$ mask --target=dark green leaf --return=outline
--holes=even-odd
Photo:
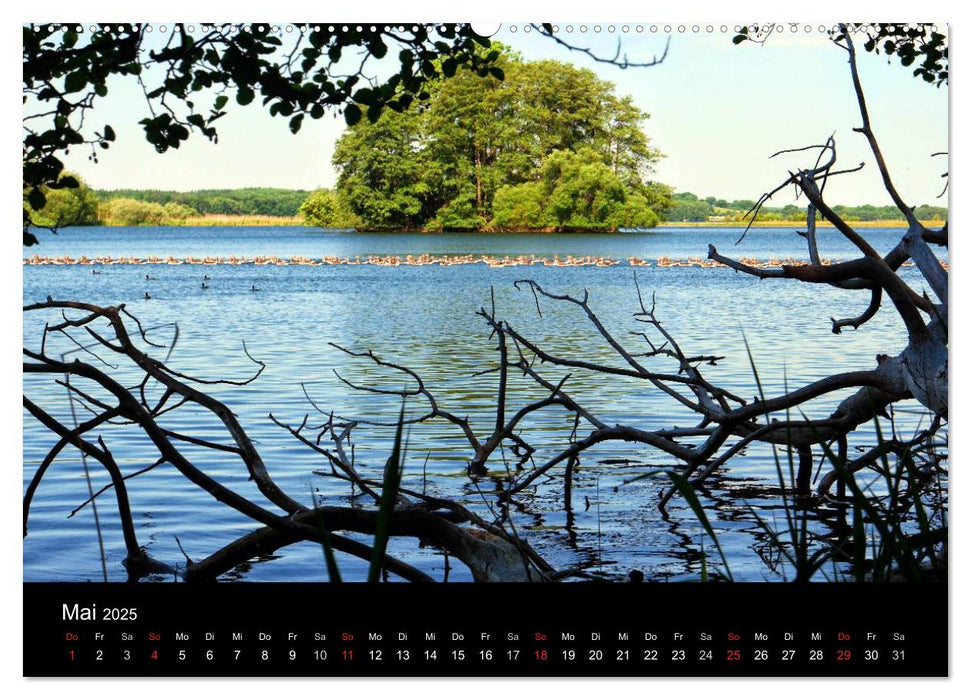
[[[248,105],[253,101],[255,94],[253,90],[246,86],[240,86],[237,91],[236,100],[239,105]]]
[[[87,74],[83,71],[79,70],[67,75],[65,79],[64,88],[66,93],[73,93],[84,89],[87,84]]]
[[[367,105],[371,105],[375,103],[376,97],[373,91],[368,88],[360,88],[353,96],[354,101],[360,104]]]
[[[309,34],[309,41],[312,46],[317,49],[321,49],[326,44],[329,37],[329,34],[322,31],[311,31]]]
[[[381,59],[387,54],[387,47],[379,37],[373,40],[369,45],[370,53],[376,58]]]
[[[355,104],[350,104],[345,107],[344,114],[345,121],[348,126],[353,126],[359,122],[362,116],[362,110]]]
[[[33,210],[37,211],[43,209],[46,204],[46,197],[40,189],[35,188],[31,190],[28,196],[28,203]]]

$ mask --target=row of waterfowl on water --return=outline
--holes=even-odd
[[[369,265],[390,267],[409,266],[484,264],[494,267],[536,265],[561,266],[615,266],[621,261],[599,256],[542,258],[534,256],[505,256],[447,255],[439,256],[427,254],[402,256],[394,255],[383,256],[377,255],[349,257],[327,256],[318,259],[296,255],[288,257],[268,256],[243,257],[235,256],[222,257],[208,256],[200,257],[150,256],[143,258],[131,256],[112,257],[108,256],[74,258],[68,255],[52,257],[36,255],[23,259],[26,265],[258,265],[288,266]]]
[[[507,267],[539,265],[557,267],[609,267],[621,264],[621,260],[598,256],[571,256],[547,258],[524,255],[503,257],[482,255],[423,255],[347,257],[327,256],[317,259],[297,255],[288,257],[269,256],[241,257],[235,256],[221,257],[207,256],[201,257],[149,256],[144,258],[132,256],[102,256],[96,257],[46,256],[34,255],[23,260],[25,265],[261,265],[291,266],[372,265],[386,267],[435,265],[440,266],[482,264],[492,267]],[[660,256],[655,260],[630,257],[625,260],[631,267],[720,267],[723,263],[699,257],[679,258]],[[777,268],[783,265],[802,265],[807,261],[790,258],[769,258],[741,257],[738,262],[754,268]],[[822,263],[828,265],[838,261],[823,258]],[[909,260],[903,265],[913,265]],[[947,270],[947,263],[941,265]]]

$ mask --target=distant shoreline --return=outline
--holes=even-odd
[[[718,222],[663,222],[657,227],[674,228],[744,228],[748,223],[735,221],[720,221]],[[908,224],[903,220],[890,220],[858,221],[848,220],[847,224],[855,228],[875,228],[879,227],[894,228],[907,228]],[[756,221],[751,228],[805,228],[805,221]],[[946,222],[942,220],[926,220],[920,222],[926,227],[942,227]],[[827,221],[818,221],[817,228],[833,228],[832,224]]]
[[[316,228],[305,223],[301,217],[237,215],[209,215],[171,221],[163,224],[153,224],[144,226],[163,226],[184,228],[197,227],[259,227],[276,226]],[[748,224],[744,222],[732,221],[707,222],[661,222],[656,228],[743,228]],[[874,228],[878,227],[907,228],[907,223],[902,220],[879,220],[875,221],[846,221],[855,228]],[[751,228],[804,228],[806,222],[782,221],[756,221]],[[468,232],[486,235],[492,233],[551,233],[544,230],[512,231],[470,231]],[[431,231],[398,230],[388,230],[381,233],[438,233]],[[921,221],[924,226],[938,228],[944,225],[945,221]],[[821,221],[816,225],[820,228],[834,228],[829,222]],[[626,233],[606,231],[595,231],[598,233],[630,235]],[[109,227],[123,227],[106,223],[101,225]]]

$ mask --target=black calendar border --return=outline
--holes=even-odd
[[[24,675],[32,677],[416,677],[526,677],[667,678],[690,677],[944,677],[949,674],[948,601],[946,583],[907,584],[751,583],[721,584],[351,584],[264,583],[184,584],[24,583]],[[116,656],[99,663],[84,656],[98,632],[110,636],[128,630],[133,661],[123,662]],[[64,620],[76,610],[94,607],[99,618],[108,610],[136,610],[136,620]],[[414,657],[393,659],[395,650],[409,649],[418,654],[430,647],[440,651],[433,663]],[[784,664],[780,655],[788,644],[803,655]],[[813,644],[826,654],[817,664],[807,658]],[[327,650],[327,658],[315,663],[310,656],[314,646]],[[654,664],[639,656],[652,646],[660,653]],[[114,640],[101,642],[109,655],[124,645]],[[888,657],[896,647],[907,655],[897,664]],[[678,647],[686,651],[681,662],[668,657]],[[315,630],[328,636],[324,643],[311,642]],[[768,657],[757,662],[751,652],[764,648]],[[888,637],[895,630],[906,638],[897,645]],[[515,647],[521,655],[514,660],[501,656]],[[881,655],[872,661],[862,658],[869,648]],[[707,661],[694,657],[707,648],[713,652]],[[180,661],[176,655],[180,646],[192,656]],[[72,646],[79,657],[72,663],[65,653]],[[834,655],[843,648],[851,655],[842,662]],[[199,636],[208,630],[217,636],[208,643]],[[377,661],[366,657],[374,649],[383,650]],[[272,637],[267,642],[256,639],[260,629]],[[188,641],[176,642],[177,630],[190,636]],[[783,640],[786,629],[803,639]],[[594,629],[602,635],[599,643],[588,639]],[[206,644],[214,651],[213,659],[204,659]],[[295,661],[287,659],[288,649],[300,652]],[[807,636],[814,631],[822,636],[815,643]],[[597,647],[607,658],[591,658]],[[657,641],[644,641],[647,633],[657,634]],[[231,660],[233,649],[247,656]],[[708,642],[700,641],[702,632],[714,637]],[[739,635],[737,643],[728,641],[728,633]],[[351,652],[351,659],[339,660],[341,652]],[[566,661],[569,648],[579,655]],[[462,659],[449,654],[461,648]],[[618,658],[625,648],[632,656]],[[245,635],[234,642],[232,632]],[[735,646],[739,658],[729,659]],[[503,638],[517,633],[516,642]]]

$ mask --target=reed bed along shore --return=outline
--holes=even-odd
[[[181,220],[173,220],[165,225],[184,227],[234,227],[238,226],[255,227],[294,226],[308,226],[301,216],[286,217],[282,216],[238,215],[202,215],[200,216],[191,216]]]
[[[142,224],[129,224],[108,219],[99,224],[111,227],[132,226],[210,227],[273,227],[277,226],[315,228],[306,222],[302,216],[243,215],[237,214],[207,214],[178,219],[168,219],[161,222],[153,222]],[[692,222],[662,221],[657,226],[667,228],[736,228],[749,226],[748,222],[743,220]],[[847,221],[853,228],[906,228],[908,224],[902,220],[876,220],[874,221]],[[751,224],[751,228],[805,228],[805,221],[759,220]],[[927,228],[941,228],[945,222],[928,220],[920,222]],[[833,227],[828,221],[820,220],[816,225],[822,228]],[[522,233],[543,233],[540,229]],[[427,231],[398,231],[400,233],[425,232]],[[492,231],[486,230],[478,233],[488,234]]]
[[[240,257],[236,256],[221,257],[209,256],[200,257],[152,256],[144,257],[124,256],[72,257],[68,255],[58,256],[42,256],[35,254],[22,260],[25,265],[197,265],[208,266],[225,265],[328,266],[351,265],[368,265],[388,267],[417,266],[484,265],[490,267],[541,266],[564,267],[609,267],[624,264],[635,267],[697,267],[704,268],[725,267],[722,263],[701,257],[673,258],[662,256],[655,259],[644,259],[633,257],[617,259],[600,256],[555,256],[551,258],[527,255],[512,256],[448,255],[366,256],[346,257],[328,256],[317,258],[298,256],[283,257],[271,256]],[[757,268],[777,268],[784,265],[805,265],[808,261],[791,258],[767,258],[741,257],[738,262]],[[824,265],[838,263],[839,259],[822,259]],[[909,261],[903,264],[907,266],[914,264]],[[947,263],[941,265],[947,270]]]

